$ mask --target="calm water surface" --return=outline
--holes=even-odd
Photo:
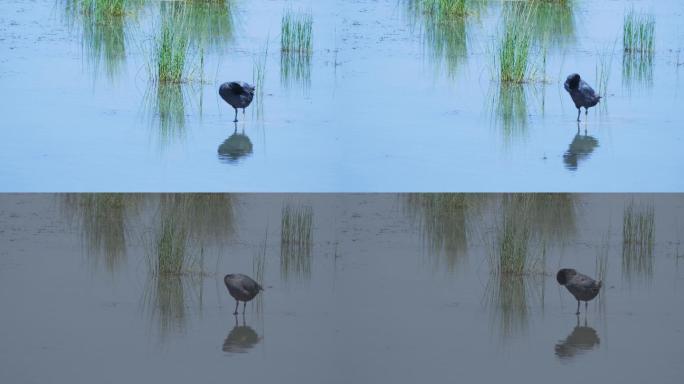
[[[16,383],[42,382],[241,381],[298,383],[394,381],[475,382],[542,380],[569,383],[584,377],[603,382],[680,382],[684,316],[682,258],[684,200],[678,195],[542,195],[532,196],[468,195],[80,195],[3,195],[0,200],[0,305],[3,309],[0,337],[0,381]],[[173,216],[195,265],[185,276],[153,276],[148,263],[154,259],[156,237]],[[529,229],[527,257],[537,265],[524,277],[492,274],[498,258],[497,239],[507,218],[514,218],[518,228]],[[568,265],[595,277],[603,273],[605,290],[577,317],[572,296],[555,282],[555,270]],[[243,315],[233,316],[234,301],[227,294],[221,278],[227,272],[242,272],[261,277],[265,290]],[[637,244],[622,228],[627,217],[644,219],[652,235],[651,241]],[[311,224],[288,242],[283,217],[289,213],[311,218]],[[529,216],[518,216],[522,201]]]
[[[227,1],[208,9],[200,7],[189,10],[196,82],[158,87],[147,78],[153,40],[160,28],[160,12],[172,3],[152,1],[130,7],[126,17],[99,23],[68,9],[66,0],[4,1],[0,5],[0,106],[3,116],[0,150],[0,191],[33,191],[361,191],[683,191],[684,160],[681,103],[682,33],[680,22],[684,9],[681,1],[575,1],[569,6],[547,6],[531,18],[536,42],[544,42],[545,49],[532,52],[542,82],[503,88],[494,79],[494,48],[502,32],[501,5],[498,1],[481,7],[461,23],[439,24],[412,8],[413,1]],[[656,19],[655,52],[649,59],[636,61],[622,55],[622,16],[633,5],[637,11],[652,11]],[[313,54],[304,60],[280,56],[280,21],[285,9],[310,10],[313,18]],[[577,72],[598,89],[597,75],[602,61],[609,68],[605,98],[578,127],[575,121],[576,110],[561,85],[568,73]],[[231,122],[233,111],[217,95],[218,84],[232,79],[251,81],[257,61],[265,68],[263,92],[236,126]]]

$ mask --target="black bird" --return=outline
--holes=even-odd
[[[576,314],[579,315],[580,300],[585,302],[585,313],[587,308],[588,302],[597,296],[602,285],[601,281],[598,282],[591,278],[578,272],[574,269],[562,269],[558,271],[556,278],[559,284],[564,285],[577,301],[577,310]]]
[[[238,312],[239,301],[244,301],[243,309],[243,313],[245,312],[246,302],[251,301],[263,288],[258,283],[248,276],[241,274],[229,274],[224,277],[224,282],[230,294],[236,301],[236,305],[234,313],[235,316]]]
[[[568,76],[564,84],[564,88],[570,95],[578,111],[577,121],[580,121],[581,106],[585,108],[585,115],[588,115],[588,108],[596,105],[602,97],[597,95],[593,89],[585,81],[581,79],[579,74],[574,73]]]
[[[238,108],[243,108],[243,115],[247,106],[249,106],[253,99],[255,90],[254,86],[244,82],[235,81],[237,82],[228,82],[221,85],[219,89],[219,94],[222,98],[225,101],[235,109],[235,115],[234,122],[237,122],[237,113]]]

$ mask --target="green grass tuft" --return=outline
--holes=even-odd
[[[295,13],[291,10],[287,10],[281,20],[281,52],[293,52],[303,54],[311,54],[312,50],[312,35],[313,18],[311,13]]]
[[[311,206],[294,206],[287,204],[282,208],[281,223],[281,275],[287,279],[293,273],[300,276],[309,277],[311,273],[311,252],[313,245],[312,231],[313,217],[313,210]]]

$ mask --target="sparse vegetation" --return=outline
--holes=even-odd
[[[651,14],[638,14],[633,8],[624,16],[623,31],[623,48],[625,52],[634,53],[644,53],[653,52],[655,48],[655,17]]]
[[[313,24],[313,18],[311,13],[295,13],[291,10],[287,10],[283,16],[281,22],[281,51],[285,53],[311,54],[312,50]]]
[[[313,209],[309,206],[295,206],[288,204],[282,208],[281,223],[281,274],[286,278],[292,273],[302,276],[308,277],[311,273],[311,252],[313,245],[312,231],[313,217]]]
[[[653,272],[653,255],[655,224],[655,215],[653,206],[639,206],[632,202],[625,209],[623,215],[623,233],[622,266],[623,273],[629,280],[636,275],[644,278],[649,279]]]

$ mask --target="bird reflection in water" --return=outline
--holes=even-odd
[[[596,330],[587,325],[587,321],[585,317],[583,326],[580,326],[580,320],[578,315],[577,318],[577,324],[567,338],[558,342],[555,347],[555,355],[562,361],[568,361],[578,355],[580,355],[595,348],[600,344],[600,340]]]
[[[246,353],[256,345],[261,339],[257,333],[250,327],[245,324],[245,318],[243,313],[242,318],[242,325],[238,325],[238,316],[235,314],[235,325],[224,341],[222,348],[223,351],[229,353]]]
[[[240,158],[245,157],[251,154],[253,150],[253,146],[251,141],[248,136],[244,133],[244,129],[239,134],[237,128],[237,123],[235,123],[235,129],[232,135],[225,140],[218,148],[218,156],[220,160],[230,163],[236,163]]]
[[[586,129],[583,135],[580,132],[579,123],[577,132],[569,146],[568,151],[564,154],[563,158],[566,168],[570,170],[577,170],[578,164],[581,160],[587,159],[599,144],[597,139],[588,135]]]

